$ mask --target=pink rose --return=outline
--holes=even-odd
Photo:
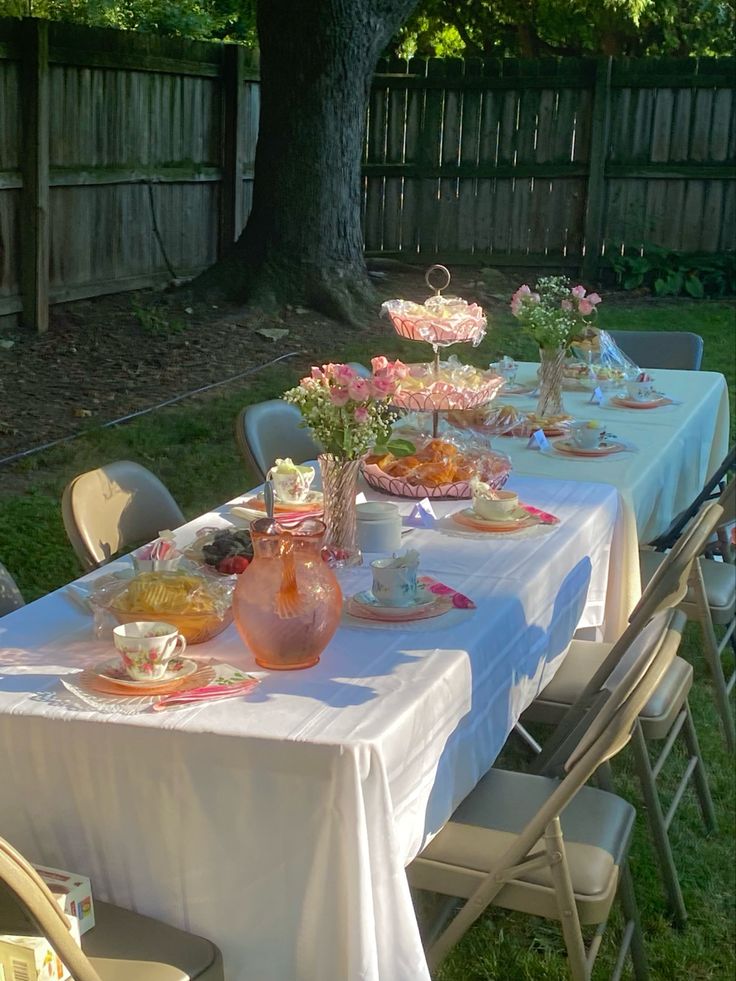
[[[337,407],[341,407],[346,405],[350,398],[350,394],[348,388],[340,386],[331,387],[329,395],[331,403]]]
[[[539,302],[539,294],[533,293],[528,285],[524,284],[513,294],[511,301],[511,310],[513,315],[517,316],[525,302]]]
[[[561,302],[561,309],[565,311],[572,311],[573,307],[571,300],[563,299]]]
[[[361,425],[367,422],[369,418],[369,414],[368,409],[364,406],[357,406],[354,412],[355,422]]]
[[[383,399],[388,397],[394,393],[396,387],[394,381],[388,377],[377,377],[372,379],[371,385],[373,396],[378,399]]]
[[[374,375],[385,372],[389,366],[388,359],[384,356],[378,356],[371,359],[371,366]]]
[[[311,371],[311,378],[317,380],[321,380],[324,376],[323,371],[319,368],[315,366],[312,366]]]
[[[336,366],[334,374],[335,380],[342,384],[348,384],[350,380],[356,377],[356,371],[347,364],[341,364]]]
[[[586,299],[594,306],[601,302],[601,296],[595,292],[588,295]]]
[[[582,285],[579,285],[571,289],[571,294],[576,298],[580,300],[585,297],[586,291]]]
[[[594,305],[587,299],[580,299],[578,308],[580,313],[584,316],[588,315],[592,313],[594,309]]]
[[[367,400],[370,396],[370,389],[367,380],[358,376],[349,379],[348,386],[349,397],[356,402],[361,402]]]
[[[396,379],[402,379],[407,377],[410,373],[410,367],[397,359],[390,365],[392,373]]]

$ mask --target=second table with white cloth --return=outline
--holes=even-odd
[[[29,859],[90,874],[96,895],[209,937],[223,949],[227,981],[421,981],[429,978],[404,869],[492,765],[519,715],[554,673],[579,622],[596,627],[603,623],[620,506],[617,490],[604,484],[516,479],[520,499],[559,516],[560,524],[527,534],[457,538],[434,529],[416,529],[409,539],[421,555],[421,571],[470,596],[478,608],[408,625],[341,626],[316,667],[299,673],[260,671],[232,627],[207,644],[189,649],[197,657],[215,657],[263,679],[249,697],[133,715],[102,711],[62,691],[59,680],[110,656],[111,648],[96,638],[89,618],[62,589],[0,620],[0,828]],[[346,593],[370,587],[370,569],[347,570],[341,582]],[[202,526],[224,522],[225,511],[206,515],[180,530],[182,545]],[[458,508],[458,502],[437,504],[439,514]]]
[[[614,637],[625,627],[626,617],[640,597],[639,548],[665,532],[675,518],[692,503],[726,456],[729,443],[729,395],[724,375],[716,372],[652,369],[656,388],[679,403],[650,409],[615,407],[606,391],[602,405],[591,404],[592,392],[572,389],[563,393],[564,410],[578,420],[596,420],[618,438],[633,445],[635,450],[592,460],[529,448],[527,439],[494,437],[493,446],[511,456],[514,474],[550,479],[608,482],[620,492],[622,504],[621,526],[623,567],[616,574],[626,592],[620,621],[607,620],[608,635]],[[521,410],[532,410],[536,399],[505,396],[502,389],[496,402],[510,404]],[[538,365],[521,362],[516,382],[535,384]]]

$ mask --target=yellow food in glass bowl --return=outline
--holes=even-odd
[[[227,587],[199,575],[180,572],[145,572],[136,576],[118,593],[109,602],[108,608],[121,623],[150,619],[163,620],[174,625],[183,635],[189,644],[201,643],[212,638],[222,631],[232,621],[232,611]]]

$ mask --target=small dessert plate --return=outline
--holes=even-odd
[[[431,606],[439,601],[440,597],[419,586],[415,599],[411,602],[401,606],[390,606],[384,605],[378,601],[370,590],[366,590],[353,595],[352,600],[359,605],[370,609],[382,615],[402,615],[408,611],[426,608]]]
[[[611,397],[610,402],[614,405],[625,408],[640,409],[651,409],[667,405],[674,404],[670,398],[660,393],[653,393],[654,398],[633,399],[625,395]]]
[[[583,448],[576,445],[571,438],[556,439],[551,444],[555,451],[564,455],[596,458],[597,457],[603,457],[620,452],[625,451],[627,447],[623,443],[610,439],[603,439],[598,447]]]
[[[165,673],[160,679],[154,680],[137,681],[130,677],[117,659],[113,659],[102,663],[92,670],[98,677],[122,686],[137,689],[152,689],[185,679],[194,673],[198,668],[197,662],[187,658],[175,658],[170,663]]]
[[[519,396],[518,397],[530,395],[536,390],[536,385],[529,383],[520,383],[516,382],[505,385],[502,390],[502,395],[505,396]]]
[[[452,520],[461,526],[475,530],[497,533],[508,533],[531,527],[541,522],[522,507],[518,507],[507,517],[496,519],[489,519],[479,516],[471,507],[452,514]]]

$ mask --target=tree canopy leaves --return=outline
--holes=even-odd
[[[732,55],[736,18],[733,0],[421,0],[390,46],[390,53],[402,56],[457,57],[480,56],[587,56],[601,54],[640,56]],[[256,45],[255,0],[39,0],[0,0],[0,16],[39,16],[101,26],[202,39],[231,40]]]

